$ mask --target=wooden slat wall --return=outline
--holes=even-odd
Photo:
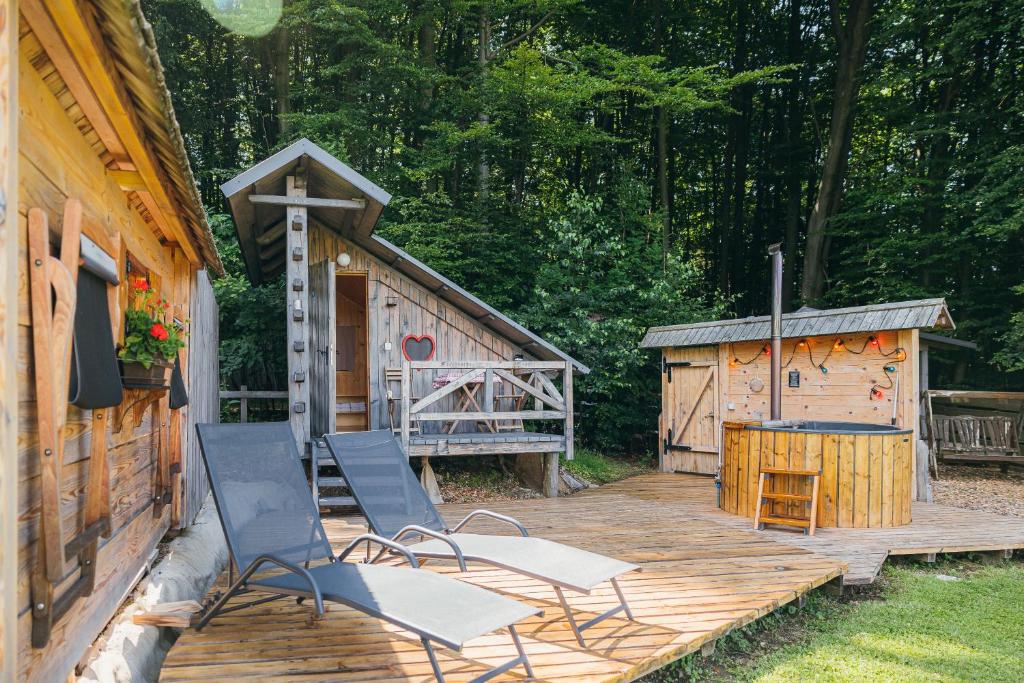
[[[893,413],[894,388],[884,389],[884,399],[871,399],[869,392],[875,382],[884,388],[889,383],[882,368],[890,363],[896,365],[900,378],[900,403],[897,422],[901,427],[916,428],[916,373],[917,355],[914,342],[916,331],[877,333],[882,349],[888,352],[899,346],[904,346],[908,359],[901,363],[892,358],[883,358],[878,351],[868,347],[861,356],[845,351],[833,353],[825,363],[829,373],[824,374],[810,362],[807,351],[798,351],[791,364],[783,370],[783,418],[850,421],[889,425]],[[745,361],[755,358],[753,363],[728,367],[728,382],[723,382],[723,403],[734,403],[735,409],[724,409],[722,419],[739,421],[768,419],[770,412],[770,357],[759,353],[764,341],[722,346],[727,359],[735,357]],[[820,363],[824,359],[835,337],[813,337],[808,339],[815,361]],[[841,336],[848,349],[860,350],[870,334]],[[782,361],[786,364],[800,339],[784,339],[782,345]],[[788,373],[797,369],[801,375],[801,387],[792,389],[788,385]],[[750,381],[758,377],[764,385],[760,393],[750,390]]]
[[[16,677],[16,628],[17,604],[13,597],[17,578],[17,547],[15,529],[17,522],[17,459],[8,455],[17,451],[18,405],[14,391],[16,383],[16,365],[13,361],[17,335],[17,307],[10,305],[18,299],[18,239],[15,231],[17,223],[17,106],[17,58],[16,45],[17,9],[14,0],[0,0],[0,680],[13,681]]]
[[[211,282],[206,271],[202,270],[196,274],[191,304],[188,377],[189,399],[182,457],[184,488],[181,525],[187,526],[194,522],[210,490],[195,433],[195,424],[219,422],[219,325],[218,310]]]
[[[822,471],[817,512],[818,527],[885,528],[905,525],[911,521],[913,443],[907,435],[835,435],[747,429],[740,424],[728,423],[724,426],[721,502],[722,510],[753,519],[756,507],[759,472],[762,467]],[[810,480],[797,477],[779,477],[769,485],[767,491],[811,495]],[[800,503],[775,501],[770,513],[785,516],[804,516],[806,508]]]
[[[305,357],[309,360],[306,380],[310,386],[310,414],[311,437],[333,432],[335,398],[331,389],[330,374],[332,370],[332,352],[330,340],[332,320],[331,309],[334,303],[331,299],[332,283],[334,276],[334,261],[312,261],[309,267],[309,350]]]
[[[131,207],[120,187],[105,173],[109,158],[97,154],[95,137],[33,34],[22,24],[19,48],[19,177],[18,210],[19,249],[18,266],[17,394],[19,398],[17,543],[19,555],[17,586],[4,590],[5,597],[17,596],[18,680],[41,681],[63,680],[112,616],[120,602],[140,577],[152,550],[170,526],[171,505],[154,517],[152,499],[156,479],[157,435],[150,409],[143,412],[137,424],[132,413],[125,417],[122,430],[111,435],[108,446],[111,475],[112,532],[99,549],[95,592],[79,602],[56,624],[46,649],[31,648],[29,573],[35,562],[39,507],[39,483],[29,305],[25,245],[28,208],[37,206],[48,213],[51,226],[59,226],[65,199],[78,198],[84,206],[83,232],[111,253],[120,255],[122,246],[159,279],[159,294],[175,303],[176,284],[172,248],[161,245],[150,225]],[[81,520],[89,465],[90,413],[71,407],[68,414],[62,488],[65,541],[77,533]],[[79,576],[76,561],[65,565],[65,578],[55,588],[60,595]]]
[[[335,259],[340,252],[347,251],[352,259],[347,272],[366,272],[368,276],[368,299],[371,429],[388,426],[385,369],[401,367],[402,356],[400,345],[403,336],[408,333],[433,335],[436,341],[436,360],[461,360],[510,359],[522,350],[492,332],[451,305],[402,275],[368,253],[311,221],[309,236],[310,263]],[[430,391],[430,379],[419,373],[412,392],[417,396],[424,396]],[[387,306],[387,297],[396,297],[397,306]],[[392,347],[390,351],[384,351],[384,344],[390,340]]]

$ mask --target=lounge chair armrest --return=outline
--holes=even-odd
[[[455,541],[446,535],[442,533],[417,525],[407,525],[391,538],[398,542],[405,536],[413,533],[434,538],[443,542],[451,547],[459,565],[461,571],[467,571],[467,567],[461,549]]]
[[[492,518],[506,523],[516,527],[523,537],[530,536],[525,527],[517,520],[511,517],[483,509],[479,509],[471,512],[452,529],[453,533],[457,532],[465,526],[471,520],[476,517],[481,516]]]
[[[309,584],[314,598],[317,614],[322,616],[324,612],[323,598],[319,587],[311,573],[306,568],[289,563],[274,556],[267,554],[258,557],[250,563],[240,576],[235,585],[243,585],[249,577],[265,564],[273,564],[292,573],[302,576]]]
[[[375,534],[366,533],[356,537],[336,558],[336,561],[342,561],[355,550],[358,545],[364,542],[368,544],[376,543],[399,553],[405,557],[413,568],[419,568],[419,563],[413,554],[404,546],[396,542]]]

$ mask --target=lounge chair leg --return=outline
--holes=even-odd
[[[432,646],[428,639],[421,637],[421,641],[427,654],[436,679],[438,683],[444,683],[444,678]]]
[[[200,631],[225,605],[229,599],[239,592],[244,584],[244,578],[241,578],[222,595],[218,599],[203,615],[195,627],[196,631]]]
[[[535,678],[535,675],[524,648],[514,625],[509,625],[510,634],[521,659],[528,678]]]
[[[612,578],[610,581],[618,597],[628,619],[632,621],[636,621],[626,599],[616,578]]]
[[[559,586],[553,586],[565,613],[568,621],[577,641],[582,648],[587,646],[575,619],[571,608],[565,597],[563,592]]]

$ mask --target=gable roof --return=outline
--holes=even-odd
[[[302,165],[306,170],[308,196],[325,199],[364,200],[364,208],[342,211],[312,207],[308,209],[311,220],[349,240],[481,324],[538,359],[569,361],[582,373],[589,373],[589,368],[390,242],[372,233],[381,213],[391,199],[391,195],[309,140],[301,139],[220,186],[234,221],[249,279],[254,284],[268,281],[284,271],[286,238],[284,227],[286,207],[278,204],[254,204],[248,200],[250,194],[285,195],[286,178]]]
[[[943,298],[930,299],[823,310],[804,308],[782,316],[782,337],[787,338],[832,335],[907,329],[956,329]],[[766,340],[770,337],[770,315],[745,318],[650,328],[641,343],[641,348],[684,347],[749,341]]]

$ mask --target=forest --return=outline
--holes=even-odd
[[[222,385],[269,389],[285,386],[283,282],[250,288],[218,184],[301,136],[314,141],[395,195],[377,231],[595,369],[577,384],[577,432],[584,442],[620,452],[655,437],[659,380],[656,355],[636,348],[646,327],[768,312],[768,244],[783,242],[785,306],[842,306],[927,297],[947,297],[961,338],[977,342],[979,350],[955,362],[933,361],[933,386],[997,389],[1019,387],[1024,371],[1024,0],[722,0],[285,0],[280,19],[265,31],[233,32],[216,19],[232,6],[257,0],[144,0],[196,175],[229,273],[215,283],[221,314]]]

